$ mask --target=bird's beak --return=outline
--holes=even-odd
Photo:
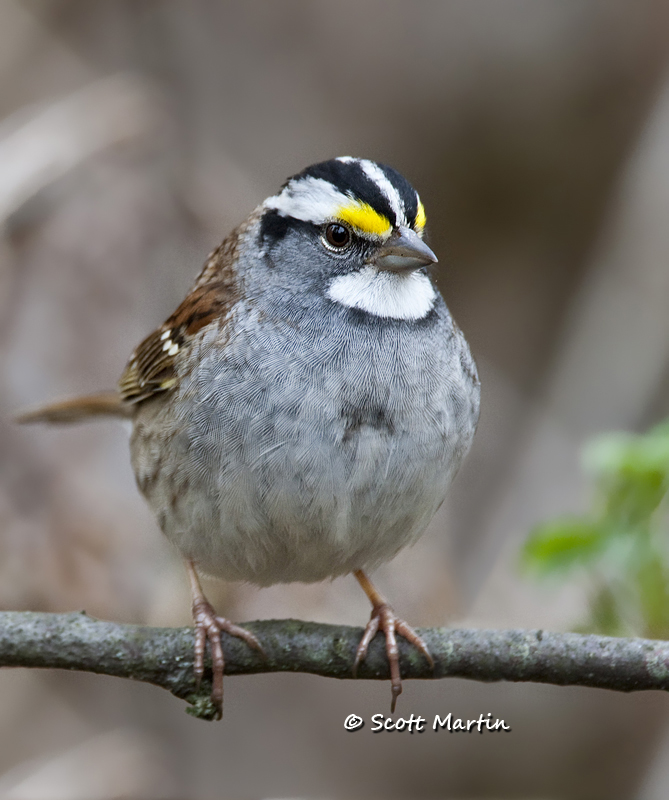
[[[407,227],[399,227],[384,244],[380,246],[369,261],[380,270],[396,272],[405,272],[417,269],[437,262],[437,258],[434,253],[413,230]]]

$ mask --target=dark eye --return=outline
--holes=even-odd
[[[349,229],[341,224],[331,223],[326,228],[325,237],[329,245],[340,250],[349,244],[351,237]]]

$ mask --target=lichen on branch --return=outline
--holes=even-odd
[[[400,638],[402,677],[406,679],[432,679],[456,677],[482,681],[527,681],[560,685],[576,685],[620,691],[669,690],[669,642],[662,641],[525,630],[480,630],[431,628],[419,630],[435,660],[433,671],[421,654]],[[58,614],[26,612],[4,612],[0,614],[0,666],[78,670],[143,681],[165,688],[191,704],[191,712],[202,718],[211,718],[213,710],[208,702],[209,686],[206,682],[197,690],[193,676],[193,628],[154,628],[96,620],[83,613]],[[223,633],[227,675],[269,672],[304,672],[333,678],[351,679],[356,647],[362,635],[362,628],[329,625],[288,619],[243,623],[262,642],[266,659],[238,639]],[[377,635],[356,678],[386,680],[389,675],[382,636]]]

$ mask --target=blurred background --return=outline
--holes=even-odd
[[[159,625],[190,624],[186,575],[133,485],[125,429],[111,422],[57,430],[16,428],[12,413],[42,401],[113,387],[133,346],[175,309],[211,248],[287,177],[312,162],[347,153],[391,163],[417,187],[426,206],[432,245],[440,257],[438,282],[478,361],[483,387],[482,417],[474,448],[439,515],[422,541],[374,575],[397,609],[411,624],[569,629],[586,614],[587,584],[576,579],[552,585],[531,580],[518,570],[519,550],[535,523],[588,505],[588,485],[578,465],[583,441],[610,429],[642,430],[667,415],[669,394],[669,4],[663,0],[539,0],[305,1],[3,0],[0,17],[0,608],[54,611],[82,609],[97,617]],[[368,797],[666,798],[669,794],[669,699],[659,692],[627,696],[597,690],[457,681],[406,682],[398,713],[502,716],[514,729],[507,735],[345,733],[344,715],[388,712],[389,686],[286,675],[227,679],[224,722],[210,725],[185,715],[184,704],[158,689],[95,676],[5,669],[0,674],[0,798],[191,798]],[[362,626],[370,607],[352,577],[325,584],[264,589],[207,582],[206,590],[221,612],[237,620],[289,616]]]

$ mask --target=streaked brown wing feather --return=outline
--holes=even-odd
[[[173,334],[169,327],[164,326],[149,335],[134,351],[118,384],[121,396],[125,401],[138,402],[147,398],[156,392],[168,390],[173,383],[175,376],[175,357],[179,351],[170,354],[170,349],[176,344],[179,349],[183,344],[184,338],[180,337],[181,345],[169,338],[163,340],[162,335],[168,331],[168,337]],[[168,342],[168,350],[163,348]]]

